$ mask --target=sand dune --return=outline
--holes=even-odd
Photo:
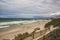
[[[7,39],[12,39],[18,34],[22,33],[27,32],[31,33],[34,29],[35,28],[39,27],[42,31],[44,29],[44,25],[48,22],[50,21],[37,21],[39,22],[36,22],[29,24],[22,25],[18,25],[14,27],[4,28],[6,29],[2,31],[1,29],[0,36],[0,40]]]

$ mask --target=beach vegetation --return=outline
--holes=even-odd
[[[34,35],[38,29],[39,31],[40,29],[40,28],[35,28],[33,32],[31,33],[34,40]]]
[[[29,34],[30,33],[26,32],[22,34],[17,34],[19,35],[15,36],[14,40],[25,40],[23,39],[29,36]]]
[[[55,27],[60,27],[60,18],[58,19],[52,19],[52,21],[51,21],[46,24],[45,23],[45,28],[49,28],[52,24],[54,28]]]
[[[42,38],[43,39],[41,40],[60,40],[60,18],[57,19],[51,19],[53,20],[49,22],[45,25],[45,29],[46,28],[52,27],[50,26],[53,25],[53,27],[57,27],[59,28],[51,32],[43,37]],[[38,40],[42,39],[40,37],[40,39],[38,39]]]
[[[19,34],[16,36],[15,36],[14,40],[23,40],[28,37],[31,36],[32,36],[34,40],[34,35],[37,30],[40,30],[40,28],[35,28],[33,32],[29,34],[28,32],[22,33],[24,34]]]

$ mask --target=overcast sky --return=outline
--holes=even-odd
[[[28,18],[36,16],[43,16],[48,17],[54,14],[60,14],[60,0],[0,0],[0,17],[7,17],[5,18],[9,17],[7,18],[13,17],[11,18],[16,17],[27,17]]]

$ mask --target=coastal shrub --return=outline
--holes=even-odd
[[[48,22],[45,26],[45,28],[49,28],[52,24],[54,28],[55,27],[59,27],[59,28],[51,32],[43,37],[37,40],[42,40],[40,39],[45,40],[60,40],[60,18],[58,19],[52,19],[52,21]]]
[[[23,39],[29,36],[29,34],[30,33],[26,32],[22,34],[17,34],[19,35],[15,36],[14,40],[25,40]]]
[[[19,35],[15,36],[14,40],[23,40],[22,37],[24,36],[21,34],[17,34]]]
[[[41,38],[37,39],[40,40],[60,40],[60,28],[58,29],[57,29],[49,33]]]
[[[34,35],[38,29],[39,31],[40,29],[40,28],[35,28],[33,32],[31,34],[34,40]]]
[[[35,28],[34,31],[40,30],[40,28]]]
[[[15,37],[13,40],[23,40],[28,37],[31,36],[32,36],[34,40],[34,35],[37,30],[40,30],[40,28],[35,28],[33,32],[29,34],[28,32],[22,33],[24,34],[19,34],[16,36]]]
[[[52,21],[51,21],[46,24],[45,23],[45,28],[49,28],[52,24],[54,27],[58,27],[56,26],[60,27],[60,18],[58,19],[52,19]]]
[[[24,32],[26,33],[23,33],[23,38],[25,38],[29,36],[30,34],[28,32]]]

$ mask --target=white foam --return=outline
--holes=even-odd
[[[4,25],[13,24],[17,24],[21,23],[25,24],[32,23],[37,21],[39,20],[26,20],[24,21],[18,21],[6,22],[1,22],[0,25]],[[0,26],[0,28],[3,28],[8,27],[10,26]]]
[[[13,21],[11,22],[4,22],[0,23],[0,25],[12,24],[24,23],[31,23],[36,21]]]
[[[0,26],[0,28],[6,28],[10,26],[8,26]]]

